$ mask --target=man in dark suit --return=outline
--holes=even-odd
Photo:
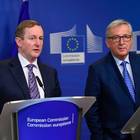
[[[108,26],[106,30],[106,44],[110,51],[107,55],[90,66],[89,68],[86,86],[85,91],[86,96],[96,96],[96,102],[88,112],[86,115],[86,121],[91,133],[91,140],[131,140],[131,135],[125,135],[121,134],[121,130],[124,125],[133,114],[136,110],[140,104],[140,71],[139,73],[140,67],[140,56],[133,52],[129,52],[132,46],[133,38],[133,32],[130,23],[122,19],[118,19],[111,22]],[[123,73],[124,70],[122,66],[122,62],[126,62],[127,73],[129,76],[129,81],[131,81],[131,85],[133,92],[133,96],[131,95],[131,91],[129,91],[129,86],[125,83],[125,79]]]
[[[21,100],[26,99],[31,99],[31,91],[29,87],[29,78],[28,76],[29,70],[27,66],[31,64],[32,66],[33,64],[33,72],[34,80],[36,75],[40,80],[42,85],[38,85],[40,84],[35,80],[36,85],[37,85],[35,89],[37,89],[38,94],[38,98],[53,97],[60,96],[61,92],[57,76],[57,73],[55,69],[41,63],[38,59],[42,50],[43,46],[43,39],[44,35],[42,27],[37,21],[31,20],[25,20],[19,24],[16,30],[16,38],[15,38],[18,49],[18,55],[14,58],[7,60],[1,61],[0,64],[0,111],[1,113],[4,103],[5,103],[9,101]]]

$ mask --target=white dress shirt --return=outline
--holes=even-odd
[[[28,84],[28,70],[27,65],[31,63],[26,59],[19,53],[18,52],[18,57],[20,62],[23,69],[27,84]],[[34,68],[33,66],[33,72],[36,77],[37,75],[43,84],[43,82],[42,78],[37,62],[37,60],[35,60],[32,64],[36,65],[35,66]],[[45,97],[44,93],[44,89],[43,91],[42,87],[39,86],[38,82],[37,80],[37,84],[40,95],[40,98],[44,98]]]

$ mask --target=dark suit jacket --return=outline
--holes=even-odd
[[[136,53],[130,53],[129,57],[133,75],[135,85],[136,95],[136,103],[134,103],[131,97],[125,84],[122,76],[113,57],[112,57],[111,53],[109,53],[102,59],[91,65],[90,64],[88,75],[85,92],[86,97],[87,96],[95,96],[97,99],[96,103],[93,106],[88,112],[86,115],[86,120],[89,128],[91,132],[91,140],[123,140],[130,139],[125,135],[121,135],[120,130],[121,130],[123,126],[136,110],[137,108],[140,104],[140,56],[135,54]]]
[[[28,87],[24,74],[23,70],[19,61],[18,57],[15,58],[3,61],[0,62],[0,113],[2,109],[5,102],[12,101],[26,99],[30,99],[29,91]],[[56,70],[50,67],[39,62],[38,63],[39,67],[42,77],[44,85],[46,95],[44,96],[49,97],[53,97],[60,96],[61,94],[61,92],[59,84],[57,77],[57,73]]]

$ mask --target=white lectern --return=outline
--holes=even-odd
[[[35,140],[39,140],[41,137],[43,135],[48,138],[52,140],[57,140],[57,138],[63,140],[61,137],[61,132],[65,137],[64,139],[79,140],[80,140],[80,131],[81,119],[88,110],[93,104],[96,100],[95,97],[86,96],[76,96],[74,97],[57,97],[41,99],[37,99],[25,100],[15,101],[9,102],[5,104],[1,114],[0,117],[0,140],[29,140],[34,138]],[[74,134],[71,134],[70,130],[71,132],[72,130]],[[76,124],[73,123],[76,122]],[[36,134],[39,133],[41,134]]]

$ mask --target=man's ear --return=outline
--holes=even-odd
[[[105,40],[105,43],[108,48],[110,48],[109,42],[106,38]]]
[[[20,48],[22,45],[22,39],[20,37],[16,37],[15,40],[16,43],[18,48]]]

